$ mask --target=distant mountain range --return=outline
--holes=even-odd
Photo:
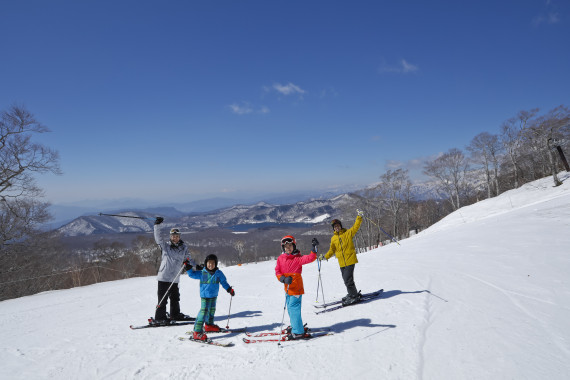
[[[282,224],[318,224],[329,218],[340,216],[343,208],[356,208],[358,196],[351,193],[336,194],[332,193],[320,194],[311,198],[309,193],[275,196],[274,202],[265,201],[254,203],[239,203],[236,199],[221,198],[152,207],[127,207],[138,204],[133,200],[126,200],[115,204],[121,204],[123,208],[102,208],[104,213],[143,217],[149,219],[142,219],[102,216],[93,208],[86,209],[83,215],[77,213],[80,209],[75,206],[69,206],[67,217],[75,213],[75,217],[64,219],[60,218],[58,225],[56,221],[49,230],[55,230],[64,236],[86,236],[90,235],[128,232],[137,233],[147,233],[152,231],[155,216],[165,217],[165,225],[170,225],[189,230],[218,227],[223,228],[245,229],[258,226]],[[413,190],[416,200],[439,198],[433,183],[421,183],[414,186]],[[293,202],[284,202],[293,198]],[[299,197],[305,201],[298,201]]]
[[[143,210],[147,212],[154,212],[148,210],[160,210],[164,213],[167,208],[174,210],[178,213],[197,213],[206,212],[238,205],[254,205],[261,201],[271,204],[289,204],[312,199],[325,199],[356,190],[344,188],[330,191],[296,192],[252,196],[241,198],[224,198],[218,197],[186,202],[182,201],[165,202],[136,199],[122,199],[107,201],[88,200],[65,204],[51,204],[50,211],[55,218],[44,226],[44,230],[54,230],[68,223],[81,216],[95,215],[100,212],[109,213],[114,213],[121,211]],[[167,216],[173,216],[168,212]]]
[[[216,227],[229,228],[244,226],[258,226],[276,224],[317,224],[341,213],[341,209],[356,203],[357,197],[349,194],[343,194],[327,199],[317,199],[283,205],[274,205],[263,201],[253,205],[237,205],[210,211],[185,213],[172,207],[164,208],[156,208],[134,211],[117,211],[111,213],[129,216],[136,216],[142,219],[100,215],[87,215],[77,218],[57,229],[62,236],[85,236],[97,234],[120,233],[150,233],[153,229],[154,220],[157,215],[165,218],[165,226],[176,226],[183,232],[203,228],[212,228]]]

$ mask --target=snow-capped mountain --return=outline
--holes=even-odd
[[[59,228],[57,232],[64,236],[82,236],[95,234],[133,232],[148,232],[152,231],[152,225],[153,221],[151,219],[123,218],[119,218],[108,216],[82,216]],[[120,215],[135,217],[145,217],[152,218],[151,214],[138,212],[125,212]]]
[[[154,217],[163,215],[167,224],[171,223],[183,229],[189,229],[219,227],[229,227],[242,225],[268,223],[273,224],[288,224],[292,223],[309,224],[316,224],[341,213],[343,207],[348,207],[356,202],[357,198],[349,194],[342,194],[329,199],[318,199],[285,205],[273,205],[262,201],[253,205],[238,205],[204,213],[197,213],[189,214],[169,212],[167,216],[159,210],[146,210],[139,212],[120,212],[121,215],[145,217],[149,219],[126,218],[102,215],[82,216],[56,230],[64,236],[82,236],[96,234],[131,232],[152,232]]]

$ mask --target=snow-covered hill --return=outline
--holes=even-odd
[[[336,334],[309,341],[248,345],[242,342],[240,334],[212,337],[235,342],[235,347],[221,348],[177,340],[190,328],[184,326],[131,331],[129,324],[142,324],[152,314],[156,300],[156,281],[153,277],[103,283],[87,287],[45,293],[0,303],[0,379],[264,379],[568,379],[570,366],[570,176],[563,172],[564,185],[554,188],[550,177],[460,210],[414,237],[360,255],[355,274],[357,286],[365,292],[384,288],[384,298],[320,315],[314,315],[318,275],[317,263],[305,265],[303,275],[306,292],[303,299],[303,319],[312,327],[329,327]],[[275,261],[222,269],[237,292],[231,304],[230,328],[248,327],[250,331],[278,330],[284,311],[284,290],[274,275]],[[345,292],[336,260],[321,263],[321,272],[326,300],[343,296]],[[197,281],[184,277],[181,282],[183,311],[195,316],[200,306]],[[221,291],[217,307],[217,323],[224,326],[228,323],[229,295]]]

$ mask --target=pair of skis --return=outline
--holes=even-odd
[[[182,321],[170,320],[170,319],[163,322],[158,322],[152,317],[148,319],[148,324],[146,325],[134,326],[136,325],[130,325],[130,328],[134,330],[135,329],[153,328],[158,327],[165,327],[180,326],[185,325],[194,324],[195,318],[189,317]]]
[[[245,328],[243,329],[222,329],[219,333],[232,333],[243,332],[246,336],[242,339],[246,344],[255,343],[265,343],[289,341],[288,334],[284,332],[270,332],[248,333]],[[221,342],[213,340],[209,338],[204,341],[192,339],[191,337],[180,337],[179,340],[185,341],[189,341],[198,343],[223,347],[229,347],[234,346],[234,342]],[[318,330],[309,330],[310,338],[297,339],[295,340],[309,340],[315,338],[334,334],[329,329],[320,329]],[[193,334],[190,330],[187,334]]]
[[[289,339],[289,335],[285,332],[271,332],[249,333],[246,332],[246,337],[243,338],[244,343],[250,344],[251,343],[268,343],[275,342],[294,341],[298,341],[309,340],[320,337],[331,335],[335,334],[328,329],[318,329],[314,330],[308,330],[307,332],[311,336],[307,338],[293,339]]]
[[[234,346],[233,342],[220,342],[213,340],[209,338],[205,340],[197,340],[190,337],[179,337],[179,340],[184,341],[190,341],[205,344],[217,346],[222,347],[229,347]],[[220,327],[220,331],[211,332],[207,332],[207,334],[228,333],[239,333],[246,332],[246,328],[235,329],[221,328]],[[188,335],[192,335],[194,331],[189,331],[185,333]]]
[[[343,305],[343,301],[341,300],[333,301],[325,304],[313,305],[317,308],[322,309],[314,313],[319,314],[336,310],[349,306],[353,305],[369,300],[376,298],[381,297],[383,292],[383,288],[378,291],[362,294],[359,293],[360,296],[358,301],[347,305]]]

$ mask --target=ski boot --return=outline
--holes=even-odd
[[[171,317],[171,319],[177,321],[192,321],[196,319],[182,313],[179,313]]]
[[[296,334],[291,332],[291,333],[287,335],[287,340],[295,340],[304,339],[308,339],[312,338],[311,334],[307,333],[309,332],[305,332],[302,334]]]
[[[207,332],[214,332],[212,333],[220,332],[221,330],[221,329],[218,325],[214,324],[204,324],[204,331]]]
[[[193,340],[202,341],[206,341],[208,340],[207,335],[201,332],[194,331],[192,337]]]

